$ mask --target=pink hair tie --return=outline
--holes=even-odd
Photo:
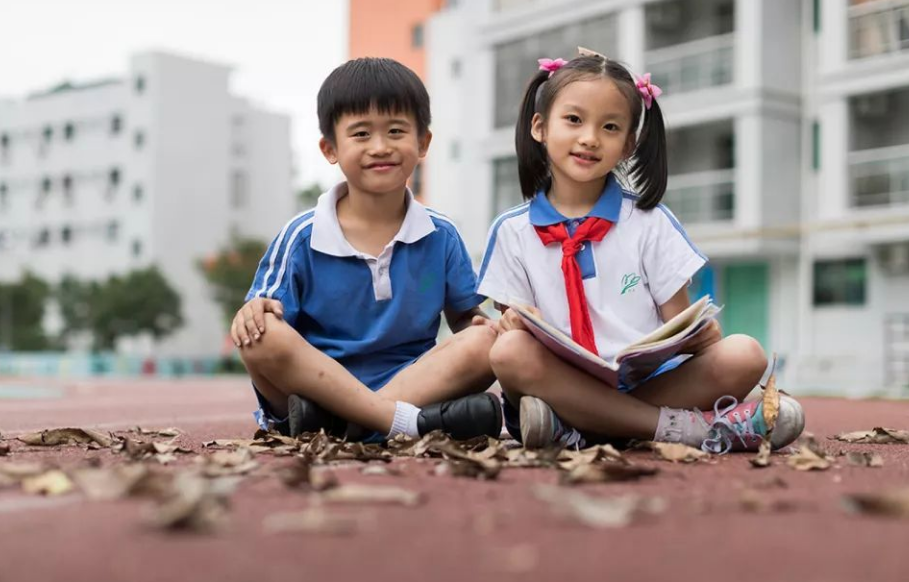
[[[567,64],[568,61],[560,58],[552,59],[546,58],[538,59],[539,69],[540,70],[549,72],[549,76],[551,77],[553,73],[562,67]]]
[[[661,96],[662,92],[661,88],[656,85],[651,83],[651,74],[648,72],[637,79],[636,86],[644,101],[646,109],[650,110],[654,98]]]

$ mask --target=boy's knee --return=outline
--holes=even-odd
[[[251,345],[243,347],[240,351],[240,356],[247,369],[256,369],[267,366],[281,365],[285,363],[290,354],[290,345],[288,333],[297,333],[280,318],[271,313],[265,313],[265,333],[261,335],[260,339],[252,342]]]
[[[518,380],[525,375],[533,375],[540,362],[533,355],[538,347],[534,338],[527,332],[520,330],[512,330],[499,335],[489,353],[490,363],[497,377]]]

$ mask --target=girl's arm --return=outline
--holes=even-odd
[[[709,323],[709,328],[690,339],[681,351],[681,353],[696,354],[702,351],[711,345],[718,342],[722,339],[722,332],[718,321],[714,320]],[[660,306],[660,310],[661,316],[664,322],[668,321],[690,306],[690,302],[687,291],[687,286],[684,286],[665,303]]]

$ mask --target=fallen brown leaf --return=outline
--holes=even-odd
[[[775,426],[779,414],[780,402],[780,394],[776,387],[775,371],[777,357],[775,352],[772,357],[771,370],[772,370],[766,386],[763,390],[762,402],[763,418],[768,431],[768,436]]]
[[[566,516],[585,525],[596,528],[617,528],[627,526],[635,519],[643,515],[653,515],[661,513],[666,510],[666,501],[661,498],[643,498],[632,494],[608,498],[595,497],[587,495],[578,491],[549,485],[537,485],[534,489],[534,494],[542,501],[549,503],[555,512]]]
[[[881,427],[876,427],[869,431],[861,431],[837,434],[832,438],[845,442],[867,444],[909,444],[909,431],[892,429]]]
[[[63,471],[55,469],[36,476],[28,477],[22,480],[21,485],[22,491],[29,494],[38,495],[55,496],[64,494],[70,492],[74,486],[72,482]]]
[[[94,443],[102,447],[110,447],[113,441],[110,435],[88,429],[74,428],[62,428],[58,429],[49,429],[20,436],[17,438],[22,442],[34,446],[54,446],[74,444],[90,444]]]
[[[695,462],[710,457],[708,453],[681,443],[650,442],[646,444],[662,459],[671,462],[681,462],[686,463]]]
[[[338,482],[336,476],[328,470],[318,470],[313,468],[311,458],[306,456],[296,458],[293,462],[278,469],[277,473],[280,480],[289,488],[304,488],[318,491],[322,491],[337,486]]]
[[[844,502],[847,508],[853,512],[879,516],[902,518],[909,518],[909,488],[902,488],[882,492],[848,495],[844,497]]]
[[[140,435],[151,436],[172,437],[176,437],[182,434],[182,431],[175,427],[148,429],[137,426],[128,431]]]
[[[252,452],[247,448],[242,448],[235,451],[221,450],[216,451],[208,455],[203,455],[196,458],[197,462],[202,464],[202,471],[205,476],[210,477],[215,477],[247,474],[257,468],[258,464],[253,458]]]
[[[875,468],[884,466],[883,459],[878,453],[850,451],[852,452],[847,452],[845,456],[848,464],[855,466],[870,467]]]
[[[828,470],[831,466],[831,462],[823,453],[809,443],[800,445],[796,452],[789,456],[787,463],[791,468],[802,471],[819,470]]]
[[[328,502],[341,503],[361,503],[396,504],[411,507],[417,506],[423,502],[423,497],[421,493],[393,486],[367,486],[351,484],[352,485],[342,485],[320,493],[320,498]]]
[[[236,485],[236,479],[206,479],[199,475],[189,472],[182,472],[175,475],[168,490],[162,496],[150,516],[150,522],[153,526],[165,529],[176,529],[197,532],[208,532],[218,527],[225,519],[229,501],[229,497]]]
[[[761,443],[758,451],[754,457],[748,460],[754,467],[763,468],[770,466],[771,462],[771,453],[772,445],[769,433],[768,433]]]
[[[657,468],[608,461],[583,465],[579,465],[568,471],[560,473],[560,483],[564,485],[628,481],[635,480],[645,477],[654,475],[658,472]]]
[[[142,490],[143,481],[150,478],[150,472],[146,465],[140,464],[130,464],[109,468],[89,468],[76,470],[73,474],[73,479],[77,486],[90,500],[107,500],[118,499],[136,494]],[[146,487],[145,492],[150,491]]]
[[[798,504],[792,500],[780,499],[771,499],[766,495],[754,489],[745,489],[740,493],[739,502],[742,508],[746,511],[753,513],[778,513],[794,511],[798,508]]]

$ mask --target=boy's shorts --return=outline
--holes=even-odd
[[[628,393],[652,379],[676,368],[690,358],[690,355],[679,355],[666,361],[652,373],[643,380],[633,385],[628,385],[620,382],[618,390],[623,393]],[[521,441],[519,412],[503,394],[502,396],[503,406],[504,423],[509,434],[519,442]],[[595,444],[603,439],[596,436],[592,436],[584,435],[586,441],[590,444]]]
[[[258,427],[263,430],[276,430],[283,433],[287,432],[288,418],[277,415],[268,401],[257,389],[252,383],[259,407],[253,414]],[[419,358],[415,358],[399,365],[371,375],[363,374],[356,377],[373,391],[377,391],[383,387],[400,372],[416,362]]]

